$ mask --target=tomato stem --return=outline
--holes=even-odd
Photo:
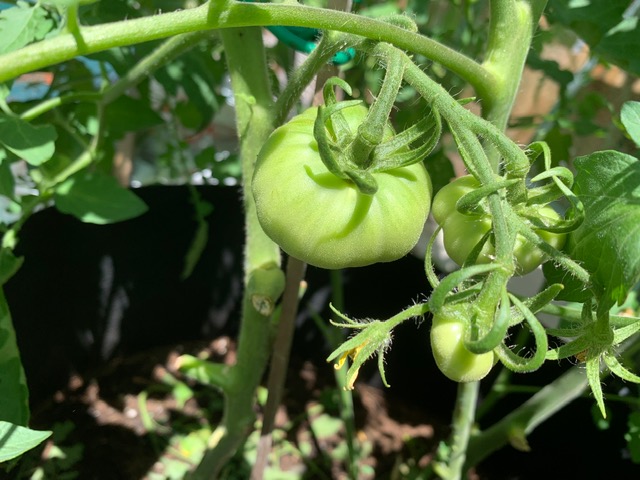
[[[384,49],[383,53],[386,71],[381,89],[375,101],[371,106],[365,119],[360,125],[353,141],[350,146],[349,154],[354,164],[364,169],[371,165],[373,149],[382,142],[383,135],[389,121],[389,117],[402,84],[404,69],[404,62],[396,49]]]

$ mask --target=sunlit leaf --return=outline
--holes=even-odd
[[[25,452],[33,448],[49,437],[53,433],[50,431],[39,431],[33,430],[4,421],[0,421],[0,438],[2,441],[0,444],[0,463],[10,460],[19,456]]]
[[[32,42],[43,39],[46,34],[53,28],[54,24],[52,20],[47,17],[47,12],[38,5],[32,6],[25,2],[18,2],[16,6],[0,12],[0,54],[10,52],[18,49]]]
[[[58,186],[54,195],[56,207],[62,212],[70,214],[87,223],[104,224],[117,222],[137,217],[146,211],[147,207],[142,200],[129,190],[120,186],[114,178],[103,175],[80,172]]]
[[[621,120],[632,140],[640,147],[640,102],[632,101],[628,101],[623,106],[621,110]]]
[[[57,135],[55,128],[51,125],[41,125],[35,126],[16,117],[0,113],[0,145],[4,145],[4,147],[33,166],[38,166],[50,159],[55,151],[55,142]]]

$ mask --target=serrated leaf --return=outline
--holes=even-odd
[[[54,22],[49,18],[47,18],[47,12],[38,5],[31,6],[24,2],[20,2],[15,6],[0,12],[0,54],[10,52],[18,49],[32,42],[43,39],[48,32],[53,28]]]
[[[56,207],[63,213],[71,214],[85,223],[104,224],[112,223],[134,218],[146,212],[147,208],[146,204],[131,191],[120,186],[114,178],[104,175],[81,172],[68,179],[57,187],[54,197]]]
[[[26,161],[33,166],[38,166],[50,159],[55,151],[55,142],[57,135],[55,128],[51,125],[41,125],[35,126],[19,118],[12,116],[0,113],[0,144],[13,153]]]
[[[2,441],[0,444],[0,463],[10,460],[17,457],[38,445],[53,433],[50,431],[39,431],[33,430],[4,421],[0,421],[0,438]]]
[[[8,306],[3,292],[0,287],[0,421],[9,422],[16,425],[26,426],[29,420],[28,391],[25,375],[21,362],[14,329]],[[5,438],[0,432],[0,440]],[[0,442],[0,453],[3,446]]]
[[[638,147],[640,147],[640,102],[632,101],[628,101],[623,106],[621,112],[621,120],[628,134]]]
[[[605,301],[623,303],[628,291],[640,280],[640,163],[635,157],[614,151],[603,151],[575,159],[576,175],[574,191],[583,203],[585,210],[585,219],[580,228],[571,234],[568,250],[573,258],[581,262],[591,274],[593,283],[604,296]]]

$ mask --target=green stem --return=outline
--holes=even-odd
[[[587,381],[583,367],[573,367],[573,368],[546,386],[521,406],[485,431],[470,440],[467,452],[466,468],[476,465],[493,452],[504,446],[509,442],[521,448],[526,448],[525,437],[534,429],[574,399],[580,396],[587,386]]]
[[[231,29],[221,32],[236,103],[236,119],[239,137],[243,176],[244,203],[246,216],[245,279],[242,319],[237,355],[237,361],[230,373],[229,387],[225,393],[225,411],[222,421],[209,440],[209,447],[192,477],[198,480],[216,478],[219,470],[237,450],[251,429],[254,421],[254,399],[255,391],[260,382],[270,354],[270,315],[279,292],[278,284],[282,282],[280,289],[284,286],[283,274],[279,268],[280,254],[278,246],[271,241],[262,230],[257,219],[251,188],[251,179],[257,154],[273,127],[273,105],[260,29]]]
[[[264,409],[261,433],[257,451],[257,457],[251,473],[251,479],[262,480],[272,445],[272,436],[277,410],[280,405],[284,388],[289,361],[289,356],[295,328],[295,322],[298,306],[300,284],[304,277],[306,264],[295,257],[289,257],[286,275],[286,284],[282,300],[280,317],[278,321],[277,334],[273,347],[267,384],[268,394],[267,402]]]
[[[453,417],[453,431],[451,441],[451,451],[447,467],[443,476],[446,480],[459,480],[463,477],[467,448],[472,428],[474,421],[479,389],[479,382],[458,383],[458,391],[457,395],[456,406]]]
[[[302,92],[311,82],[316,75],[326,66],[328,62],[336,52],[347,45],[343,35],[331,32],[327,32],[322,38],[318,46],[307,58],[304,63],[291,74],[288,79],[287,85],[277,100],[275,108],[276,112],[274,125],[278,126],[284,123],[289,112],[299,99]],[[317,84],[321,87],[323,83],[318,80]]]
[[[385,74],[382,86],[376,100],[371,106],[365,120],[359,125],[358,130],[353,142],[350,146],[350,157],[357,166],[367,168],[371,163],[371,153],[376,146],[380,144],[392,110],[402,83],[405,65],[399,51],[392,49],[384,49],[385,54],[383,58],[385,65]]]
[[[102,101],[103,104],[108,104],[123,94],[129,89],[148,77],[149,74],[176,57],[193,47],[199,42],[207,38],[211,37],[212,33],[207,31],[198,31],[175,36],[169,39],[140,61],[124,75],[104,91]]]
[[[340,402],[340,416],[343,422],[345,429],[345,439],[349,456],[348,472],[351,480],[356,480],[358,477],[358,452],[356,444],[356,431],[352,390],[348,390],[347,368],[343,368],[336,370],[334,368],[334,377],[336,380]],[[332,303],[334,307],[340,311],[344,311],[344,291],[342,274],[341,270],[330,270],[332,298]],[[328,339],[332,350],[338,348],[345,338],[341,330],[336,328],[327,329],[329,334]]]
[[[20,118],[26,121],[30,121],[47,112],[65,104],[77,102],[96,102],[100,100],[102,96],[99,92],[78,92],[58,97],[56,97],[45,100],[20,114]]]
[[[229,9],[216,10],[216,16],[210,13],[215,9],[208,3],[199,7],[141,18],[82,28],[83,48],[79,47],[72,34],[64,34],[29,45],[21,49],[0,56],[0,82],[14,78],[22,74],[60,63],[78,56],[98,52],[112,48],[131,45],[200,30],[221,29],[250,26],[300,26],[345,32],[366,37],[374,40],[392,43],[398,47],[420,54],[444,66],[471,83],[481,95],[489,89],[493,81],[492,74],[472,59],[436,41],[386,22],[344,12],[292,4],[259,4],[239,2],[229,2]]]
[[[490,0],[491,10],[487,50],[483,66],[493,74],[494,81],[483,94],[483,116],[499,129],[504,130],[506,126],[520,82],[525,62],[531,43],[532,36],[542,10],[538,4],[544,5],[547,1],[531,0]]]

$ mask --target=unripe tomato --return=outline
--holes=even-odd
[[[462,214],[456,210],[456,202],[465,194],[480,186],[478,182],[473,176],[465,176],[457,179],[441,189],[434,198],[432,209],[435,220],[442,226],[445,250],[450,257],[461,266],[473,249],[481,239],[492,227],[491,215],[485,214]],[[520,235],[517,235],[514,250],[517,275],[523,275],[532,271],[540,265],[545,259],[544,253]],[[542,239],[557,249],[562,248],[566,238],[566,234],[556,234],[541,230],[536,230]],[[494,258],[495,248],[490,238],[484,245],[476,263],[488,263]],[[537,214],[552,221],[561,218],[550,206],[544,206],[537,209]]]
[[[488,374],[495,362],[494,353],[490,352],[481,354],[475,354],[466,349],[464,345],[464,337],[467,319],[464,318],[466,310],[462,308],[452,307],[444,307],[439,313],[434,315],[430,335],[431,348],[436,364],[442,373],[450,379],[457,382],[468,382],[481,380]]]
[[[313,131],[317,108],[310,108],[273,132],[259,154],[252,182],[252,191],[255,199],[258,218],[263,229],[285,252],[315,266],[331,269],[369,265],[373,263],[392,261],[404,256],[417,242],[429,212],[432,189],[429,175],[421,163],[372,174],[378,185],[378,191],[372,195],[362,194],[351,181],[339,178],[328,171],[320,156]],[[346,108],[341,111],[354,133],[366,115],[368,109],[359,105]],[[395,134],[389,125],[383,139],[391,138]]]

